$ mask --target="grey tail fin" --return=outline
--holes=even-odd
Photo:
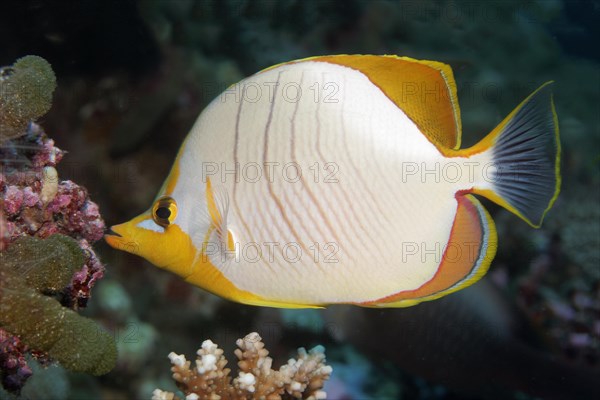
[[[517,215],[534,227],[540,226],[546,213],[552,206],[560,191],[560,147],[558,122],[551,91],[552,82],[547,82],[530,95],[512,112],[482,141],[467,151],[476,152],[486,151],[491,152],[491,158],[495,168],[491,180],[491,187],[473,189],[474,193],[483,195]]]

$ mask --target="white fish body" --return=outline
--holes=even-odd
[[[153,225],[152,212],[134,219],[136,228],[164,234],[176,224],[181,231],[176,247],[190,246],[193,259],[186,267],[137,251],[140,255],[183,276],[187,280],[222,296],[250,304],[291,307],[302,307],[338,303],[352,303],[367,306],[406,306],[443,296],[477,281],[486,271],[496,250],[496,235],[492,219],[471,193],[485,194],[534,224],[544,216],[514,204],[497,194],[498,167],[503,160],[493,159],[497,149],[489,144],[503,132],[496,132],[473,149],[457,150],[460,143],[460,117],[450,68],[434,62],[425,66],[438,74],[432,88],[420,87],[415,95],[411,82],[399,81],[406,88],[400,95],[387,92],[372,80],[374,71],[351,67],[360,56],[347,56],[338,64],[335,56],[283,64],[258,73],[229,88],[202,112],[180,151],[172,171],[157,199],[167,196],[176,203],[177,216],[168,226]],[[450,108],[453,115],[441,117],[452,132],[446,133],[454,149],[443,145],[446,139],[427,131],[430,113],[440,113]],[[549,208],[559,190],[553,188],[536,207]],[[416,60],[376,56],[372,62],[397,60],[423,68]],[[123,236],[134,236],[119,225],[112,229]],[[549,167],[557,187],[559,179],[551,159]],[[546,140],[558,139],[551,125]],[[546,115],[555,115],[550,103]]]

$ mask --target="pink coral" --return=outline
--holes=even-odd
[[[27,350],[27,346],[22,343],[20,339],[7,333],[7,332],[0,328],[0,376],[2,385],[9,390],[18,390],[33,373],[27,364],[23,353]]]
[[[59,233],[70,236],[78,240],[86,255],[85,262],[74,274],[69,285],[62,290],[61,304],[74,309],[84,307],[91,296],[90,292],[96,281],[102,278],[105,269],[90,245],[102,238],[105,226],[97,205],[89,199],[86,189],[69,180],[59,181],[54,168],[62,159],[64,152],[55,146],[53,140],[48,138],[38,124],[30,123],[27,134],[11,142],[4,143],[0,150],[0,159],[2,159],[2,173],[0,173],[0,252],[5,250],[20,236],[32,236],[43,238]],[[36,352],[23,346],[19,340],[0,328],[0,369],[7,372],[2,375],[3,384],[7,389],[17,391],[31,374],[23,355],[27,351]]]
[[[9,216],[18,214],[21,210],[22,205],[24,196],[22,191],[18,187],[14,185],[9,185],[6,189],[3,196],[4,201],[3,202],[4,210]]]
[[[30,187],[26,187],[23,191],[23,205],[28,208],[36,206],[40,200],[39,195],[38,193],[34,192],[32,188]]]
[[[54,167],[62,159],[63,151],[55,147],[53,140],[49,139],[36,124],[30,124],[30,132],[22,140],[25,144],[14,145],[14,149],[25,148],[25,157],[15,157],[15,163],[32,167],[31,169],[18,168],[8,169],[0,177],[0,194],[2,203],[3,219],[2,234],[0,238],[0,249],[4,249],[19,236],[28,235],[44,238],[56,233],[62,233],[92,243],[102,238],[106,226],[100,215],[98,206],[89,199],[86,189],[69,180],[58,182],[56,194],[45,205],[41,195],[45,183],[46,173],[43,168]],[[1,152],[11,152],[11,148],[7,146]]]
[[[54,141],[46,136],[42,128],[38,124],[31,123],[28,129],[28,135],[43,138],[38,142],[41,147],[38,151],[36,151],[32,158],[32,163],[34,168],[42,168],[46,166],[56,166],[62,159],[64,152],[54,145]]]
[[[81,239],[79,243],[81,248],[86,252],[86,262],[80,271],[76,271],[68,288],[68,296],[66,297],[67,305],[74,308],[86,307],[87,301],[91,296],[90,292],[96,281],[102,278],[104,274],[104,266],[100,261],[87,240]]]
[[[73,307],[83,307],[90,296],[90,291],[96,281],[102,277],[104,268],[91,248],[91,244],[101,239],[105,230],[105,224],[100,214],[98,206],[90,200],[86,189],[69,180],[57,182],[57,189],[53,198],[46,204],[42,200],[41,193],[46,182],[47,174],[43,168],[54,167],[61,160],[64,152],[53,145],[54,141],[46,136],[38,125],[30,124],[29,133],[18,141],[24,142],[14,146],[15,149],[26,149],[26,159],[16,157],[21,165],[30,165],[32,169],[15,168],[7,171],[0,176],[0,193],[2,204],[0,216],[0,250],[6,249],[17,237],[26,235],[44,238],[57,233],[61,233],[79,240],[82,248],[86,251],[87,259],[81,270],[76,273],[69,288],[69,297],[63,301]],[[2,152],[11,152],[11,147],[7,146]]]
[[[52,213],[55,223],[60,227],[60,231],[71,236],[84,238],[90,242],[94,242],[102,238],[105,230],[105,225],[99,213],[98,206],[89,200],[87,191],[70,180],[63,181],[58,184],[58,191],[55,197],[47,206],[46,211]]]

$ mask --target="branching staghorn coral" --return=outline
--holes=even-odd
[[[13,66],[0,68],[0,144],[5,140],[23,135],[29,122],[41,117],[50,109],[53,91],[56,87],[56,78],[50,64],[43,58],[36,56],[26,56],[17,60]]]
[[[64,235],[53,235],[46,239],[41,239],[25,236],[15,241],[8,250],[0,253],[0,327],[18,337],[32,349],[44,352],[70,370],[98,375],[106,373],[112,369],[116,361],[116,347],[113,339],[92,320],[81,316],[74,311],[61,305],[56,296],[69,285],[75,272],[85,263],[85,255],[78,242]]]
[[[223,355],[223,350],[210,340],[205,340],[198,351],[194,367],[184,356],[171,352],[168,356],[172,364],[173,379],[186,396],[186,400],[216,399],[229,400],[258,399],[272,400],[289,399],[300,399],[317,400],[326,398],[326,393],[322,390],[324,383],[330,376],[333,369],[325,364],[324,348],[319,345],[308,352],[303,348],[298,349],[297,359],[291,359],[277,371],[272,369],[272,361],[258,333],[254,332],[236,341],[238,348],[235,353],[238,359],[239,375],[232,379],[229,368],[225,368],[228,362]],[[174,400],[179,398],[173,393],[156,389],[151,400]]]

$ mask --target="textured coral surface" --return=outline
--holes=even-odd
[[[25,236],[12,243],[8,250],[0,253],[0,326],[15,335],[32,349],[46,353],[65,367],[73,371],[86,372],[98,375],[107,373],[113,368],[116,360],[116,350],[114,340],[92,320],[81,316],[74,311],[59,304],[62,294],[69,285],[75,273],[85,263],[85,256],[77,241],[64,235],[57,234],[45,239],[41,239]]]
[[[325,381],[329,379],[333,369],[325,364],[324,348],[319,345],[308,352],[303,348],[298,349],[297,359],[292,358],[278,370],[272,370],[272,361],[258,333],[254,332],[236,341],[237,348],[235,354],[238,360],[238,375],[232,379],[230,369],[225,367],[228,362],[223,355],[223,350],[210,340],[205,340],[198,352],[194,367],[184,356],[171,352],[168,356],[172,365],[173,378],[188,400],[209,399],[264,399],[269,400],[292,399],[307,399],[311,400],[326,399],[326,394],[322,389]],[[155,389],[152,400],[169,400],[178,399],[174,393]]]
[[[0,279],[0,355],[2,383],[6,389],[18,392],[32,373],[23,354],[30,352],[41,358],[49,357],[60,362],[63,366],[72,370],[101,374],[108,372],[115,364],[116,353],[114,341],[92,320],[79,316],[74,310],[85,307],[91,295],[91,289],[104,273],[104,265],[100,262],[91,245],[102,237],[105,227],[97,205],[90,201],[86,190],[73,182],[60,180],[56,168],[64,154],[37,124],[30,123],[18,138],[3,142],[0,151],[1,166],[0,173]]]
[[[52,1],[48,2],[4,1],[0,15],[1,65],[10,65],[23,54],[40,54],[51,62],[59,81],[51,111],[38,121],[69,154],[56,168],[60,177],[86,187],[110,224],[123,222],[148,208],[172,165],[177,151],[201,110],[232,83],[279,62],[323,54],[393,54],[450,63],[457,81],[465,148],[473,145],[493,129],[515,106],[543,82],[554,79],[554,98],[561,130],[563,191],[538,231],[488,202],[484,204],[497,224],[499,239],[498,253],[482,285],[500,287],[506,303],[519,306],[534,329],[522,330],[542,353],[597,372],[600,367],[600,234],[598,149],[600,145],[598,19],[598,1],[443,0],[403,1],[376,0],[323,1],[221,0],[177,1],[150,0],[111,2]],[[335,371],[325,387],[330,399],[482,399],[489,380],[475,386],[473,372],[493,370],[493,382],[508,391],[494,397],[530,399],[525,393],[542,383],[533,376],[543,366],[505,361],[511,353],[505,349],[493,360],[474,357],[473,343],[462,339],[477,331],[475,327],[493,320],[501,327],[508,326],[504,314],[476,313],[493,297],[493,292],[477,291],[481,296],[458,310],[458,317],[474,315],[472,322],[461,326],[449,310],[433,302],[427,309],[433,318],[422,318],[420,309],[393,310],[382,317],[372,310],[350,309],[342,322],[320,311],[254,309],[225,302],[133,256],[94,245],[110,269],[110,287],[119,286],[120,290],[98,290],[107,280],[99,281],[86,313],[107,323],[121,350],[116,370],[101,379],[69,375],[70,398],[150,398],[155,387],[177,392],[163,357],[172,350],[192,355],[202,338],[212,338],[229,354],[236,339],[251,331],[260,331],[274,360],[285,360],[289,349],[324,344]],[[47,159],[49,152],[22,149],[2,152],[15,165],[29,151]],[[27,198],[41,189],[3,191],[2,195]],[[37,233],[37,221],[30,227],[12,218],[13,229]],[[573,374],[556,379],[567,390],[578,382]],[[525,378],[528,384],[515,395],[515,381],[506,375]],[[84,293],[93,276],[84,271],[81,289]],[[0,230],[7,232],[8,217],[0,218]],[[35,136],[21,144],[37,146]],[[440,380],[433,372],[456,378]],[[494,336],[484,336],[485,350]],[[508,320],[522,321],[515,313]],[[444,340],[454,333],[457,341]],[[380,321],[382,329],[370,329]]]
[[[0,68],[0,125],[0,143],[7,139],[23,135],[29,122],[43,115],[50,109],[53,92],[56,86],[56,78],[50,65],[45,59],[37,56],[26,56],[17,60],[12,66]]]

